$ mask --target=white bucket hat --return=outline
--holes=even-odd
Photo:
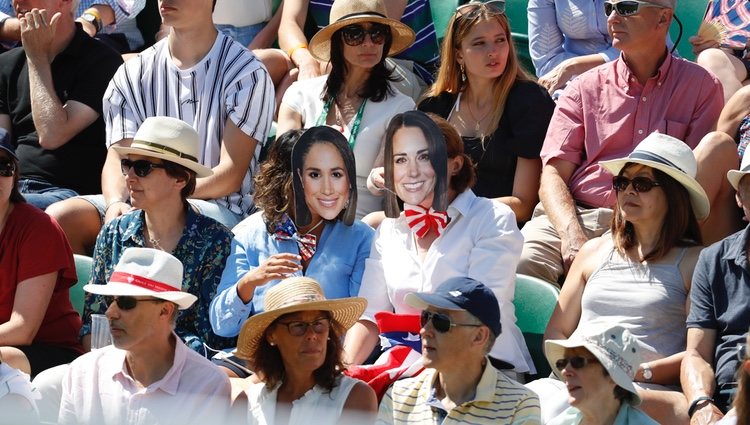
[[[622,168],[628,163],[642,164],[661,171],[670,176],[687,189],[693,209],[697,219],[701,220],[707,217],[710,211],[710,203],[704,190],[695,179],[697,168],[697,163],[693,152],[687,144],[680,140],[665,134],[654,132],[641,141],[631,154],[623,158],[599,162],[600,165],[615,176],[619,175]]]
[[[146,118],[137,131],[133,141],[129,147],[112,146],[120,155],[135,154],[158,158],[178,164],[196,172],[197,177],[206,177],[214,174],[211,169],[199,163],[198,158],[201,145],[199,135],[193,127],[178,118],[160,116]]]
[[[727,172],[727,178],[734,189],[738,191],[739,182],[745,175],[750,174],[750,155],[748,152],[750,149],[746,149],[744,152],[739,170],[731,170]]]
[[[566,340],[549,340],[545,342],[545,355],[554,372],[562,381],[564,378],[555,365],[556,361],[564,357],[565,349],[581,347],[586,348],[601,364],[615,383],[619,386],[633,394],[632,404],[637,405],[641,403],[633,382],[634,376],[641,362],[641,346],[637,339],[626,329],[619,325],[617,326],[595,327],[585,334],[573,336]]]
[[[195,295],[182,291],[183,265],[179,260],[170,254],[163,251],[150,248],[129,248],[124,251],[107,284],[88,284],[83,287],[85,291],[95,294],[109,296],[149,296],[173,302],[182,310],[189,308],[197,299]]]

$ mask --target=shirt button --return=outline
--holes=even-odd
[[[659,82],[658,81],[657,86],[661,86],[662,84],[663,83]]]
[[[643,129],[639,129],[638,132],[639,135],[642,135],[644,133]]]
[[[642,97],[642,101],[645,102],[647,101],[647,98],[646,97]]]

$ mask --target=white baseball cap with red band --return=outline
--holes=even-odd
[[[182,310],[189,308],[197,299],[195,295],[182,291],[183,265],[179,260],[170,254],[163,251],[149,248],[129,248],[124,251],[109,280],[106,285],[96,284],[85,285],[83,289],[90,293],[111,296],[149,296],[173,302]]]

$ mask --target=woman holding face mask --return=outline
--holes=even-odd
[[[382,210],[381,198],[370,194],[366,187],[366,180],[372,169],[382,165],[382,142],[386,127],[391,117],[400,112],[415,109],[413,100],[397,91],[392,85],[397,79],[386,65],[385,58],[402,51],[411,45],[415,37],[414,32],[407,26],[396,20],[386,17],[386,9],[383,0],[337,0],[331,7],[330,24],[319,31],[310,41],[309,52],[321,62],[331,62],[331,71],[329,75],[295,82],[286,92],[279,110],[278,129],[279,135],[290,129],[307,128],[320,125],[329,125],[341,130],[357,160],[356,181],[352,185],[358,192],[357,219],[370,212]]]
[[[374,312],[393,311],[398,314],[420,314],[403,301],[408,292],[425,291],[453,276],[467,276],[483,283],[493,290],[500,305],[502,331],[490,353],[491,358],[507,363],[497,362],[501,369],[511,368],[520,373],[535,370],[521,333],[515,323],[515,314],[512,302],[515,289],[515,270],[519,257],[522,239],[510,207],[475,195],[469,188],[476,177],[470,159],[464,154],[460,136],[446,120],[417,111],[411,111],[396,115],[389,125],[385,145],[386,218],[378,228],[359,294],[368,300],[368,307],[363,317],[347,334],[345,349],[347,363],[360,364],[368,357],[378,343],[378,329],[374,321]],[[400,214],[396,197],[404,202],[404,212]]]
[[[288,276],[308,276],[320,281],[327,298],[334,299],[354,296],[358,293],[365,262],[369,254],[373,231],[370,227],[354,219],[358,193],[353,189],[354,173],[354,159],[343,134],[325,125],[306,130],[300,137],[299,132],[282,135],[272,148],[256,180],[256,204],[263,210],[247,218],[235,228],[235,239],[232,243],[232,253],[227,262],[216,297],[212,302],[210,319],[215,332],[223,336],[236,336],[247,318],[262,312],[265,292]]]

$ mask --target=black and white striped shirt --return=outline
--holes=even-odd
[[[254,191],[252,179],[258,165],[258,155],[271,127],[275,102],[273,84],[266,70],[258,59],[241,45],[219,32],[211,50],[199,63],[188,69],[181,70],[174,64],[165,39],[123,64],[110,82],[103,99],[103,111],[106,127],[108,147],[124,138],[133,138],[139,126],[147,117],[156,116],[176,117],[192,124],[199,134],[203,143],[199,160],[202,164],[212,168],[218,165],[225,124],[229,118],[246,134],[258,141],[254,155],[239,191],[216,201],[236,213],[245,216],[252,212]]]

